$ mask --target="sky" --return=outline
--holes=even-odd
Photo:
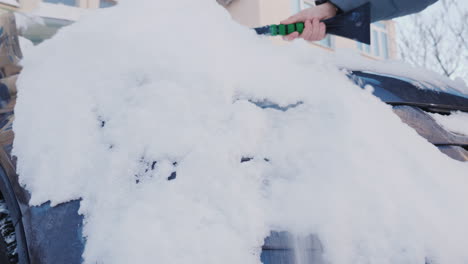
[[[427,23],[433,22],[435,17],[440,23],[444,23],[448,27],[441,26],[439,30],[447,30],[446,37],[442,39],[443,45],[447,45],[445,51],[442,55],[442,57],[457,56],[460,54],[453,54],[454,49],[449,48],[454,44],[448,31],[450,30],[446,21],[451,21],[452,25],[456,26],[460,26],[462,22],[466,23],[466,19],[461,18],[457,10],[464,10],[464,12],[468,12],[468,1],[456,0],[458,7],[457,9],[450,9],[447,14],[443,7],[441,0],[426,9],[418,15]],[[417,28],[414,27],[413,19],[415,15],[411,15],[401,18],[395,19],[397,28],[397,41],[401,41],[401,32],[406,30],[409,32],[417,32]],[[459,70],[452,78],[461,78],[467,81],[468,73],[468,51],[465,49],[462,54],[465,58],[461,63]],[[421,51],[422,46],[415,46],[413,52]],[[420,38],[420,36],[416,33],[414,33],[415,38]],[[414,39],[416,44],[419,39]],[[429,69],[432,65],[428,65]],[[433,64],[436,69],[439,69]],[[441,24],[435,24],[438,26]],[[468,34],[468,30],[467,32],[464,34]]]

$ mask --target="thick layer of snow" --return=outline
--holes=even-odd
[[[110,9],[100,10],[77,23],[60,31],[57,36],[33,49],[23,62],[24,69],[18,82],[19,92],[16,111],[14,154],[18,156],[18,171],[21,183],[32,193],[31,205],[37,205],[49,201],[54,205],[82,197],[80,212],[87,218],[84,228],[87,241],[84,257],[86,263],[123,263],[260,264],[260,247],[270,230],[288,230],[297,234],[317,233],[324,246],[326,259],[333,263],[423,263],[427,257],[441,263],[468,263],[468,208],[466,204],[468,164],[455,161],[441,153],[393,114],[390,107],[350,82],[325,52],[313,49],[301,42],[279,47],[232,21],[226,11],[211,0],[181,1],[127,0]],[[284,110],[257,107],[267,103],[282,106]],[[240,163],[243,157],[255,158],[248,162]],[[175,181],[166,179],[177,172]]]
[[[441,125],[448,130],[456,133],[468,136],[468,113],[460,112],[455,112],[450,115],[431,114],[434,119]]]
[[[34,47],[34,45],[30,40],[23,37],[19,36],[19,42],[20,46],[23,56],[24,57],[30,56],[29,55],[29,54]]]

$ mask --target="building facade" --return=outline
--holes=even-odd
[[[272,24],[277,24],[281,21],[305,8],[314,6],[314,0],[234,0],[226,6],[234,19],[245,26],[254,27]],[[310,45],[332,51],[340,49],[350,49],[358,51],[364,56],[373,59],[380,60],[395,59],[397,56],[397,46],[395,36],[395,26],[394,21],[385,21],[372,24],[371,29],[371,45],[362,44],[352,40],[340,37],[328,35],[327,38],[319,42],[315,42]]]

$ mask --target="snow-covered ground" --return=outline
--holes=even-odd
[[[426,257],[440,263],[468,263],[468,208],[466,204],[468,185],[468,164],[452,160],[399,120],[389,107],[367,92],[351,84],[330,55],[300,42],[285,46],[277,46],[232,21],[227,12],[213,0],[183,1],[126,0],[113,8],[96,11],[75,24],[62,30],[53,39],[33,48],[23,62],[24,69],[18,82],[19,93],[16,109],[14,154],[18,156],[18,171],[21,183],[32,193],[31,205],[37,205],[49,201],[54,205],[82,197],[80,210],[86,220],[84,230],[87,240],[84,256],[85,263],[123,263],[260,264],[260,247],[271,230],[287,230],[297,234],[317,234],[323,243],[326,259],[333,263],[424,263]],[[258,107],[256,103],[267,101],[289,107],[287,111]],[[241,163],[242,157],[254,160]]]

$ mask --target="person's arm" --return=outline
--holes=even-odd
[[[438,1],[439,0],[332,0],[333,3],[345,12],[349,11],[365,3],[370,2],[371,4],[371,18],[372,22],[390,19],[403,16],[422,11],[430,5]]]
[[[419,12],[423,10],[430,5],[438,1],[439,0],[331,0],[323,4],[313,7],[305,9],[298,13],[281,22],[283,24],[289,24],[299,22],[305,22],[305,27],[303,33],[300,35],[296,32],[284,37],[285,40],[292,40],[296,38],[302,38],[308,41],[316,41],[325,38],[325,24],[320,22],[322,20],[333,17],[339,12],[347,12],[364,4],[370,2],[371,4],[371,18],[372,22],[391,19],[397,17]]]

